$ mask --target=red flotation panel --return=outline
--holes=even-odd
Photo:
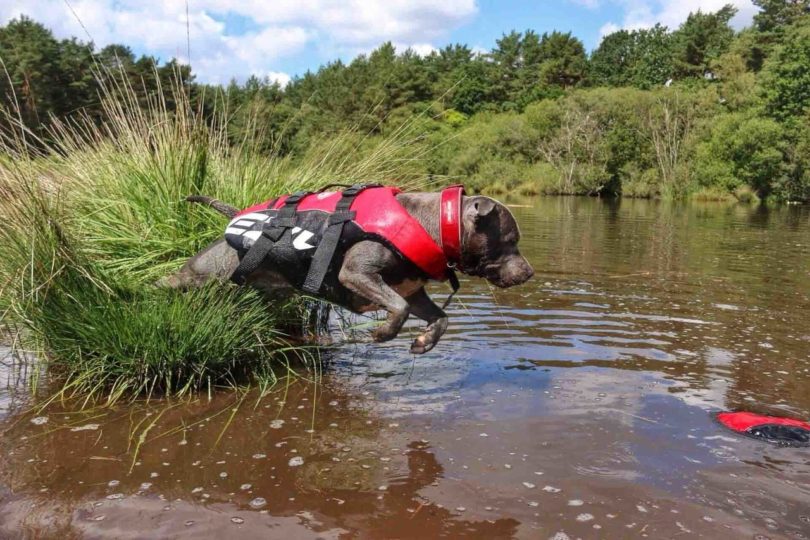
[[[794,446],[810,446],[810,423],[804,421],[781,417],[770,416],[741,411],[739,412],[723,412],[716,415],[717,420],[724,426],[736,432],[779,444]]]

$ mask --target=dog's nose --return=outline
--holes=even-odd
[[[522,284],[530,279],[534,275],[534,271],[532,267],[524,257],[520,255],[515,255],[509,259],[507,263],[502,268],[499,281],[498,286],[503,287],[509,287]]]

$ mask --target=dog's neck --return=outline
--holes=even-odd
[[[441,193],[401,193],[396,196],[398,202],[404,207],[407,212],[421,224],[435,242],[441,246],[440,215]]]

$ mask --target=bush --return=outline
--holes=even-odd
[[[726,202],[726,203],[734,201],[734,196],[725,189],[715,186],[710,186],[706,187],[702,187],[698,189],[691,194],[691,200],[699,202]]]
[[[788,171],[786,175],[776,180],[773,187],[773,197],[781,201],[810,201],[810,111],[801,121],[797,123],[797,127],[789,135],[791,142],[786,151],[787,157],[786,167]]]
[[[741,186],[747,186],[761,198],[767,197],[773,190],[774,185],[780,182],[786,173],[784,165],[784,130],[777,122],[766,118],[752,117],[742,113],[732,113],[719,116],[712,121],[707,140],[698,144],[693,170],[693,176],[699,186],[715,186],[731,192]]]
[[[625,166],[621,172],[621,196],[640,198],[652,198],[660,195],[659,186],[659,178],[657,170],[652,168],[640,169],[637,165],[630,163]]]
[[[741,186],[734,191],[734,196],[739,203],[746,204],[754,204],[759,202],[760,200],[756,194],[750,187],[746,186]]]

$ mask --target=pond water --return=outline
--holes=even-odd
[[[352,538],[577,538],[810,538],[810,449],[784,448],[731,434],[714,421],[711,413],[732,408],[810,419],[810,209],[699,205],[673,206],[648,201],[547,198],[512,205],[522,229],[522,249],[536,269],[536,277],[524,286],[501,291],[469,279],[451,308],[451,329],[433,352],[416,358],[406,353],[418,327],[414,322],[397,340],[381,345],[347,341],[329,354],[319,385],[300,380],[284,383],[265,396],[223,392],[179,404],[156,401],[83,412],[54,406],[41,413],[19,412],[14,383],[25,375],[0,363],[6,388],[0,395],[0,537],[119,538]]]

